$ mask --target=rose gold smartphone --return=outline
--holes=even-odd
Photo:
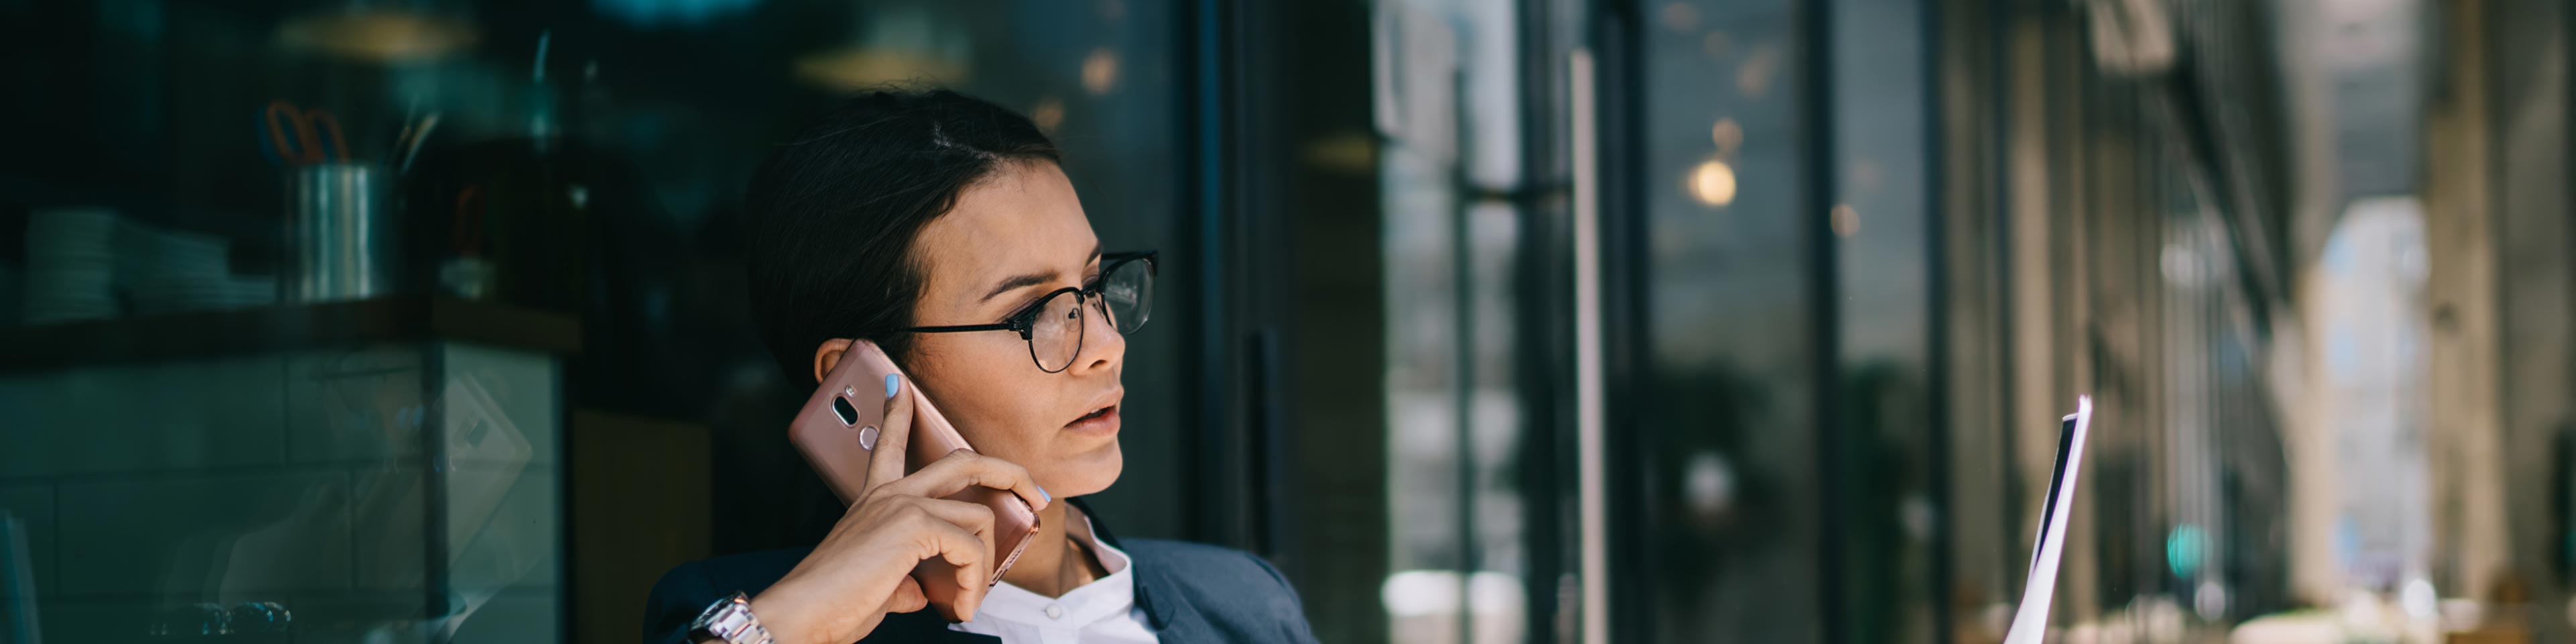
[[[846,504],[852,502],[865,483],[884,417],[886,375],[901,373],[879,346],[866,340],[856,340],[825,379],[790,426],[790,439]],[[994,513],[994,540],[1001,553],[987,586],[999,583],[1003,573],[1018,559],[1038,530],[1038,518],[1025,501],[1009,491],[972,485],[947,499],[982,504]],[[908,383],[900,394],[914,396],[914,412],[905,460],[907,474],[958,449],[973,449],[928,399]],[[931,603],[954,623],[968,617],[954,614],[954,600],[962,589],[956,584],[954,567],[937,558],[921,562],[912,574]]]

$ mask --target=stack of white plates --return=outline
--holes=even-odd
[[[228,241],[219,237],[134,224],[127,226],[119,245],[120,282],[126,290],[137,315],[237,308],[244,305],[241,284],[229,274]]]
[[[261,307],[275,305],[279,300],[277,279],[273,276],[264,275],[232,276],[224,308],[232,309]]]
[[[24,302],[23,280],[14,267],[0,264],[0,325],[10,324],[23,319],[20,309]]]
[[[112,290],[116,265],[114,248],[119,226],[117,213],[106,208],[85,207],[48,210],[31,213],[27,234],[28,271],[25,280],[25,298],[22,314],[29,325],[115,317],[118,306]]]

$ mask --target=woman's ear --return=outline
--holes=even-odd
[[[814,377],[817,383],[821,383],[853,344],[852,340],[836,338],[824,341],[818,346],[814,359]]]

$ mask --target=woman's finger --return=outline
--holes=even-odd
[[[1035,483],[1030,474],[1020,465],[960,448],[901,480],[889,484],[891,490],[904,494],[934,498],[946,497],[974,485],[1012,491],[1026,501],[1033,510],[1042,510],[1052,502],[1051,496]]]
[[[889,374],[884,378],[885,392],[884,412],[881,416],[877,442],[872,451],[866,482],[861,491],[862,495],[883,485],[905,477],[906,456],[911,429],[913,410],[911,386],[900,374]]]
[[[920,514],[924,523],[922,531],[932,554],[920,558],[926,560],[935,557],[954,567],[961,590],[951,607],[959,621],[970,619],[979,608],[985,588],[984,580],[989,579],[992,551],[986,540],[965,528],[929,512]],[[928,510],[928,506],[916,506]]]
[[[927,608],[927,597],[917,582],[909,575],[905,575],[900,580],[897,586],[882,607],[884,612],[890,614],[909,613]]]
[[[980,504],[961,501],[924,498],[919,503],[920,507],[942,520],[967,530],[981,541],[982,552],[986,555],[973,565],[957,564],[955,572],[961,592],[956,601],[960,618],[971,618],[989,587],[992,575],[992,566],[996,565],[1001,554],[997,549],[992,509]]]
[[[965,529],[981,538],[988,553],[993,551],[993,537],[995,518],[991,509],[978,503],[934,498],[906,497],[919,499],[916,504],[937,518]]]

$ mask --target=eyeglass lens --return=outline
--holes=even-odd
[[[1053,372],[1064,370],[1078,357],[1087,325],[1083,317],[1086,309],[1100,308],[1120,334],[1133,333],[1150,317],[1153,289],[1151,268],[1145,260],[1121,262],[1103,277],[1098,287],[1098,303],[1096,307],[1081,306],[1089,298],[1080,293],[1060,293],[1041,304],[1030,330],[1031,355],[1043,370]]]

